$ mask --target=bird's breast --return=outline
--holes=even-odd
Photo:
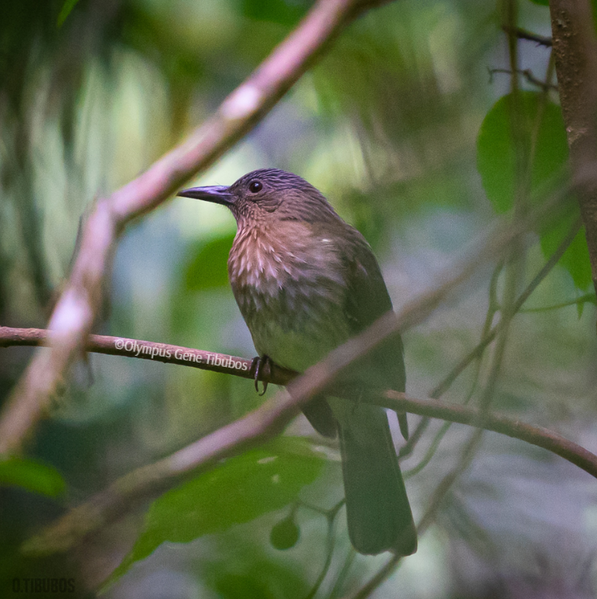
[[[228,262],[229,275],[233,291],[241,312],[249,328],[258,353],[267,355],[280,366],[300,370],[307,368],[349,337],[348,323],[344,310],[346,291],[345,273],[341,254],[333,237],[317,236],[303,223],[283,223],[285,225],[264,230],[256,228],[241,230],[236,236]]]

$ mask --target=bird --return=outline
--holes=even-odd
[[[319,190],[298,175],[275,168],[262,168],[244,175],[231,185],[193,187],[179,191],[177,195],[223,205],[230,209],[236,220],[237,230],[228,258],[228,275],[235,299],[252,336],[260,364],[272,363],[281,367],[301,372],[321,360],[332,350],[361,332],[393,307],[377,260],[370,246],[360,232],[342,219]],[[303,410],[308,420],[321,435],[339,438],[345,496],[348,534],[353,547],[361,554],[375,555],[388,550],[399,556],[408,556],[417,550],[417,534],[385,409],[363,401],[354,401],[325,395],[314,398]],[[405,369],[401,337],[392,337],[340,378],[340,382],[358,390],[360,398],[383,389],[405,390]],[[407,414],[399,414],[400,431],[408,438]]]

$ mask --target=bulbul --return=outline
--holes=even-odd
[[[195,187],[181,191],[178,195],[226,205],[237,221],[237,232],[228,259],[229,278],[236,301],[249,329],[261,360],[271,360],[276,365],[301,372],[322,359],[332,350],[360,332],[393,307],[377,261],[368,243],[357,230],[342,220],[319,191],[299,176],[277,169],[260,169],[243,176],[230,186]],[[389,550],[403,556],[416,552],[417,537],[385,410],[373,405],[330,397],[317,397],[303,411],[314,428],[326,436],[339,436],[344,482],[349,537],[356,550],[364,554],[376,554]],[[396,337],[381,346],[342,377],[341,382],[355,387],[361,396],[388,388],[405,391],[405,375],[402,341]],[[406,414],[399,415],[401,432],[407,437]]]

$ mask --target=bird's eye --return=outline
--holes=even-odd
[[[249,182],[249,191],[252,193],[257,193],[262,190],[263,186],[261,182],[256,180]]]

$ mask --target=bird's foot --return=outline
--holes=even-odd
[[[269,382],[271,378],[273,362],[271,360],[268,356],[264,355],[265,356],[257,356],[253,358],[250,372],[253,373],[255,389],[262,397],[267,390]],[[263,391],[259,393],[259,381],[261,378],[263,385]]]

